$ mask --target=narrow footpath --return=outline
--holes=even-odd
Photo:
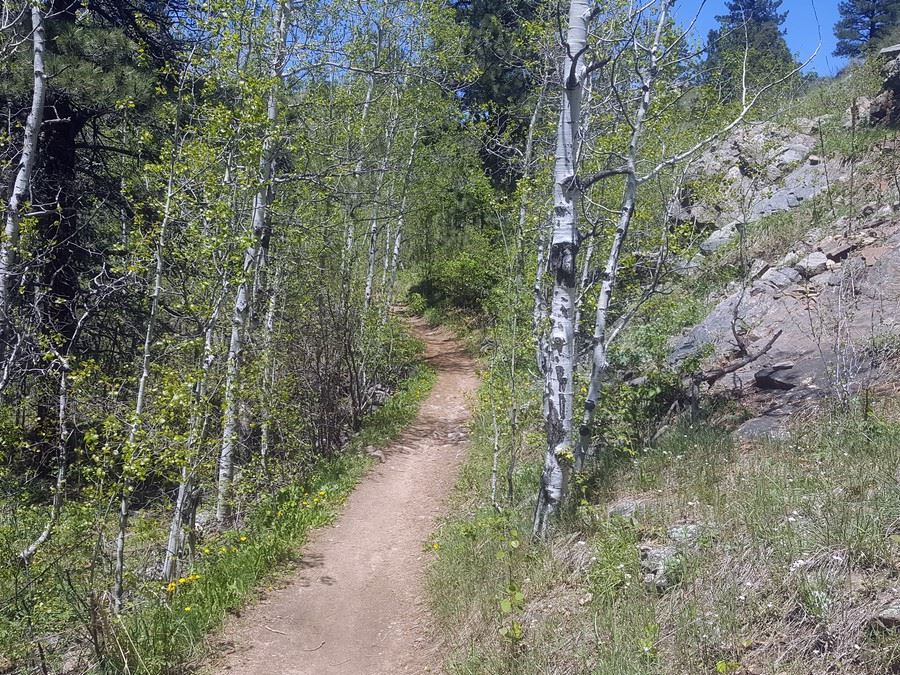
[[[426,359],[437,370],[437,381],[412,425],[393,443],[382,450],[385,460],[377,465],[354,491],[334,525],[316,532],[304,549],[299,567],[285,588],[275,591],[226,626],[225,637],[234,648],[214,670],[227,675],[419,675],[438,672],[423,583],[428,554],[424,548],[455,481],[467,449],[467,425],[470,415],[466,397],[478,387],[475,363],[447,329],[429,327],[423,320],[412,320],[413,331],[427,344]]]

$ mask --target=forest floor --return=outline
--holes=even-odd
[[[380,451],[384,458],[352,494],[335,524],[314,534],[304,549],[297,569],[279,590],[274,590],[241,615],[225,623],[222,638],[226,654],[209,669],[214,672],[245,675],[398,675],[439,671],[423,583],[429,554],[428,540],[455,481],[468,447],[468,423],[471,413],[466,397],[478,386],[475,362],[446,328],[432,328],[423,319],[411,319],[412,331],[426,343],[426,360],[437,372],[437,381],[414,422],[398,439]]]

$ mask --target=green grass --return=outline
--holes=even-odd
[[[58,668],[61,659],[74,659],[80,652],[79,667],[89,672],[158,674],[186,672],[208,654],[208,634],[221,626],[227,615],[256,598],[259,588],[298,557],[298,551],[312,530],[332,521],[373,460],[362,449],[387,444],[410,424],[435,381],[435,371],[421,364],[381,407],[366,417],[362,428],[343,453],[321,461],[301,483],[291,484],[261,498],[242,520],[240,529],[209,534],[199,542],[195,563],[171,587],[155,580],[132,578],[132,608],[118,617],[111,614],[103,594],[88,588],[92,575],[85,565],[92,557],[92,541],[77,539],[81,519],[90,527],[92,510],[74,501],[67,505],[64,521],[39,560],[40,578],[31,578],[7,568],[16,596],[27,597],[30,603],[6,601],[0,623],[0,667],[37,668],[28,634],[40,639],[50,668]],[[167,514],[141,513],[133,519],[133,536],[159,542]],[[62,637],[59,643],[43,636],[54,633]]]
[[[220,626],[229,613],[254,599],[261,584],[297,557],[297,550],[306,540],[311,531],[333,521],[341,506],[370,466],[373,460],[361,450],[367,446],[381,446],[398,436],[414,418],[435,381],[435,371],[422,365],[388,400],[385,405],[367,417],[363,428],[346,452],[324,462],[307,481],[281,490],[257,506],[243,530],[230,532],[215,542],[201,548],[203,556],[194,570],[183,577],[186,583],[176,584],[174,593],[160,588],[160,601],[148,610],[127,616],[117,627],[115,653],[121,655],[112,670],[125,673],[169,673],[181,671],[183,666],[201,659],[207,652],[206,636]]]
[[[487,426],[476,424],[473,455],[462,476],[455,514],[440,530],[430,580],[434,607],[449,644],[446,672],[463,675],[538,675],[550,672],[593,675],[715,673],[889,673],[900,666],[900,637],[871,627],[870,619],[888,600],[897,598],[897,565],[900,560],[900,423],[895,411],[884,410],[865,422],[848,413],[828,413],[781,441],[737,447],[728,434],[709,428],[679,427],[648,450],[602,463],[585,502],[561,522],[552,541],[535,544],[528,535],[540,439],[529,450],[530,463],[519,470],[520,488],[511,507],[499,513],[488,506],[487,491],[491,444]],[[675,546],[675,553],[664,568],[669,585],[660,590],[644,581],[641,547]],[[628,498],[640,504],[633,517],[607,516],[608,507]],[[678,544],[669,532],[685,524],[697,525],[694,540]],[[514,592],[523,595],[518,607],[503,602]],[[519,638],[504,628],[518,624]]]

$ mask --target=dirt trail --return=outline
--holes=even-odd
[[[454,481],[466,450],[469,412],[465,397],[477,387],[475,364],[449,332],[414,319],[412,328],[427,345],[426,358],[438,372],[438,379],[413,424],[383,452],[386,460],[376,466],[352,494],[335,524],[315,533],[304,549],[300,566],[286,588],[276,591],[227,626],[225,637],[235,648],[215,671],[232,675],[415,675],[438,670],[429,634],[429,619],[423,591],[424,568],[427,558],[424,547]]]

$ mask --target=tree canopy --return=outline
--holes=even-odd
[[[834,27],[837,42],[834,54],[838,56],[859,57],[869,49],[884,46],[884,41],[898,25],[900,18],[900,3],[896,0],[842,0],[838,6],[841,17]]]

